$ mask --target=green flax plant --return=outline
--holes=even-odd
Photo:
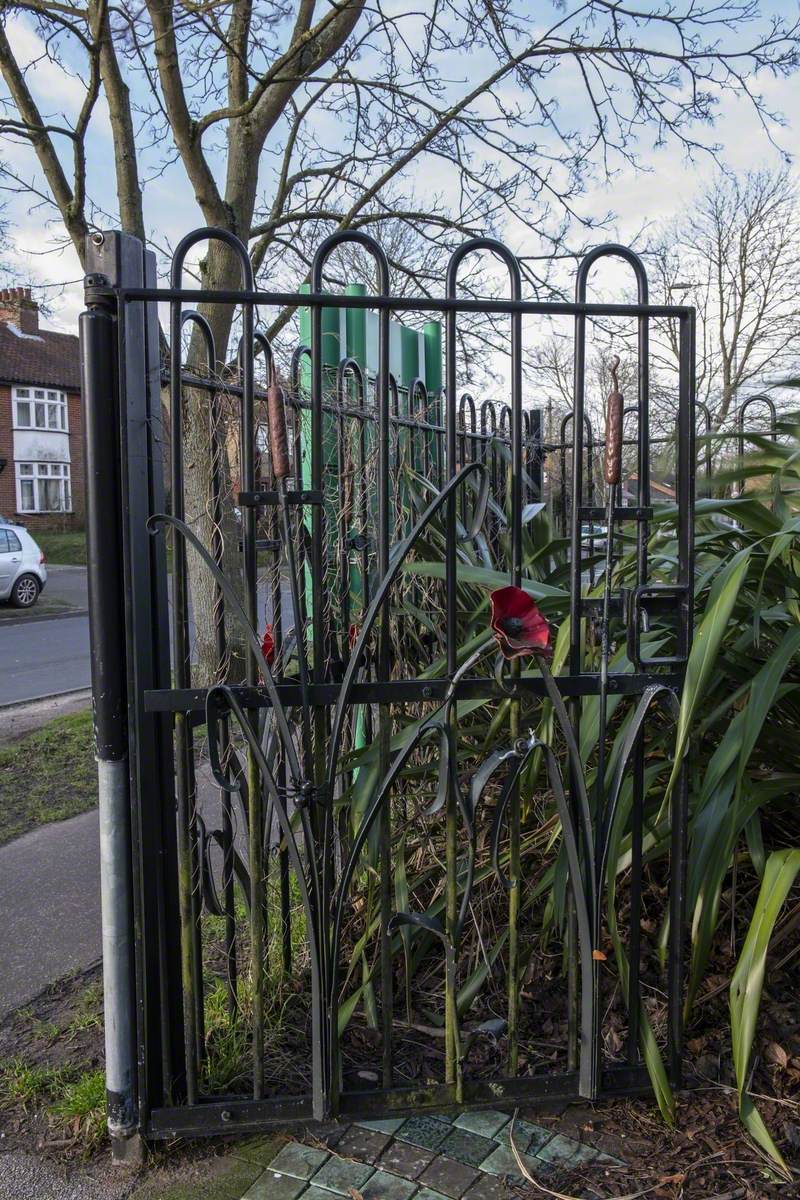
[[[687,887],[690,942],[684,1018],[691,1027],[723,923],[730,920],[740,940],[738,963],[730,981],[730,1022],[741,1117],[750,1134],[787,1169],[747,1090],[768,946],[800,909],[790,898],[800,867],[800,738],[800,422],[788,417],[781,422],[776,440],[751,438],[756,452],[713,484],[716,492],[735,484],[738,496],[698,499],[696,507],[695,632],[677,722],[650,722],[646,740],[644,847],[645,887],[665,878],[670,846],[670,796],[681,757],[688,752],[691,772]],[[529,915],[538,904],[540,938],[546,941],[566,918],[566,864],[555,805],[540,798],[547,785],[540,756],[533,755],[521,779],[523,810],[523,870],[530,874],[522,905]],[[442,525],[433,521],[403,572],[410,586],[396,589],[396,612],[405,616],[403,658],[428,664],[420,673],[433,679],[445,669],[434,612],[442,575],[444,539]],[[494,534],[459,544],[460,662],[489,640],[489,593],[508,581],[506,514],[496,507],[488,514]],[[552,670],[557,675],[565,660],[568,569],[565,540],[553,535],[544,506],[531,505],[524,516],[524,586],[557,630]],[[623,787],[610,841],[605,880],[608,934],[624,993],[628,967],[624,940],[618,926],[619,895],[631,868],[631,789]],[[459,705],[460,770],[508,740],[508,699],[493,704],[465,701]],[[396,867],[395,892],[400,908],[428,882],[429,916],[441,913],[445,898],[434,884],[435,869],[409,846],[410,826]],[[676,553],[674,508],[657,508],[648,551],[654,575],[670,581]],[[498,921],[495,934],[458,989],[459,1012],[466,1013],[504,952],[508,933]],[[663,1113],[669,1121],[675,1111],[649,1009],[642,1007],[642,1051]],[[592,785],[598,726],[598,700],[589,697],[582,704],[579,747],[588,785]],[[431,943],[423,929],[395,934],[395,949],[406,957],[407,993]],[[609,706],[610,749],[606,779],[611,782],[632,718],[612,696]],[[363,808],[369,797],[371,748],[348,759],[348,768],[360,767],[342,802]],[[523,715],[542,742],[559,744],[551,706],[545,697]],[[652,654],[671,637],[667,619],[653,619],[643,644]],[[409,475],[408,502],[422,508],[430,495],[430,483]],[[622,585],[634,577],[633,547],[617,562],[616,581]],[[419,764],[409,767],[409,781],[424,791],[436,773]],[[620,637],[611,662],[613,671],[632,670]],[[492,872],[490,862],[476,863],[476,884]],[[668,933],[666,920],[657,937],[663,955]],[[359,997],[355,992],[344,1010],[351,1014]],[[755,904],[744,898],[758,885]],[[587,657],[595,653],[587,636]]]

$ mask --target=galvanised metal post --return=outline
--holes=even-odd
[[[119,434],[119,393],[116,370],[116,304],[93,295],[93,286],[106,281],[99,273],[85,276],[87,310],[79,319],[86,468],[86,526],[94,730],[98,776],[107,1115],[114,1162],[137,1162],[143,1159],[143,1145],[137,1129],[136,1102],[136,1031],[132,904],[132,862],[129,783],[121,484]],[[102,242],[102,234],[89,241],[89,256]]]

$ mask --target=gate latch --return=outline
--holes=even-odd
[[[628,655],[636,670],[646,670],[653,667],[674,667],[683,665],[686,661],[686,655],[682,654],[648,657],[643,657],[641,651],[641,632],[649,627],[649,615],[664,614],[674,614],[678,633],[686,618],[686,606],[688,598],[688,587],[684,585],[646,584],[631,590],[628,614]]]

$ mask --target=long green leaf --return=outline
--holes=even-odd
[[[772,852],[767,861],[763,880],[746,939],[730,985],[730,1006],[733,1058],[736,1075],[741,1119],[754,1138],[790,1176],[788,1167],[776,1146],[747,1090],[749,1066],[763,987],[767,951],[774,926],[791,887],[800,870],[800,848]]]
[[[694,717],[709,681],[750,559],[750,548],[746,547],[734,556],[717,578],[710,594],[704,616],[695,637],[689,657],[677,728],[673,768],[666,791],[665,803],[677,780],[682,760],[688,746]]]

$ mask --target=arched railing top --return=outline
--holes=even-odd
[[[274,352],[269,339],[263,330],[258,329],[253,332],[252,341],[254,356],[261,352],[267,365],[267,379],[270,384],[276,382],[276,368]],[[241,371],[244,363],[245,345],[244,337],[239,339],[237,359]]]
[[[300,377],[300,365],[303,358],[306,357],[311,361],[311,349],[309,345],[304,344],[296,347],[292,354],[289,373],[290,387],[293,394],[299,393]]]
[[[185,310],[181,316],[181,327],[191,324],[199,329],[206,350],[207,368],[209,375],[214,372],[216,362],[215,339],[208,320],[196,310]]]
[[[569,423],[573,421],[574,414],[571,410],[563,418],[560,425],[560,438],[563,444],[566,440],[566,433]],[[583,425],[588,437],[588,443],[594,445],[594,440],[593,429],[588,415],[585,411],[583,414]]]
[[[416,376],[410,380],[408,387],[408,406],[410,415],[416,415],[425,421],[428,417],[428,391],[425,383],[420,377]],[[420,402],[420,407],[419,411],[415,411],[415,400],[418,398]]]
[[[346,378],[350,376],[355,381],[359,407],[363,409],[365,405],[365,381],[363,369],[357,360],[352,357],[343,357],[337,367],[337,375],[336,392],[339,403],[344,404],[347,398],[345,392]]]
[[[222,228],[213,226],[198,229],[186,235],[179,243],[173,256],[170,275],[170,284],[173,289],[181,289],[183,285],[183,269],[187,254],[197,243],[204,241],[218,241],[227,245],[238,257],[241,268],[243,289],[247,291],[253,291],[255,287],[252,265],[245,245],[235,234]]]
[[[750,396],[744,400],[737,411],[736,422],[739,432],[744,431],[744,421],[747,411],[753,406],[757,404],[762,404],[768,409],[770,416],[770,432],[775,434],[777,423],[777,411],[775,403],[771,396],[765,393],[760,393]]]
[[[516,300],[521,299],[522,282],[520,266],[517,258],[501,241],[490,238],[474,238],[465,242],[454,251],[448,263],[446,279],[446,295],[448,299],[456,299],[458,268],[465,257],[474,252],[485,250],[489,251],[501,259],[508,269],[511,288],[511,299]]]
[[[312,262],[311,275],[311,290],[316,293],[322,291],[323,273],[325,263],[335,249],[344,244],[351,243],[363,246],[372,256],[376,264],[378,276],[378,294],[384,296],[389,294],[390,274],[388,259],[380,243],[370,235],[358,230],[341,230],[329,235],[319,246]]]
[[[628,263],[633,269],[637,284],[638,303],[643,304],[648,303],[649,289],[647,275],[642,259],[631,249],[620,244],[608,243],[596,247],[589,251],[580,262],[576,278],[576,300],[582,303],[586,301],[588,277],[591,269],[601,258],[618,258]]]
[[[480,407],[480,424],[481,432],[494,434],[497,429],[497,412],[493,401],[488,399],[483,401]]]
[[[460,396],[458,413],[460,426],[472,433],[475,433],[477,428],[476,417],[476,405],[473,397],[470,392],[465,392]],[[468,427],[466,417],[467,410],[469,414],[470,423]]]

